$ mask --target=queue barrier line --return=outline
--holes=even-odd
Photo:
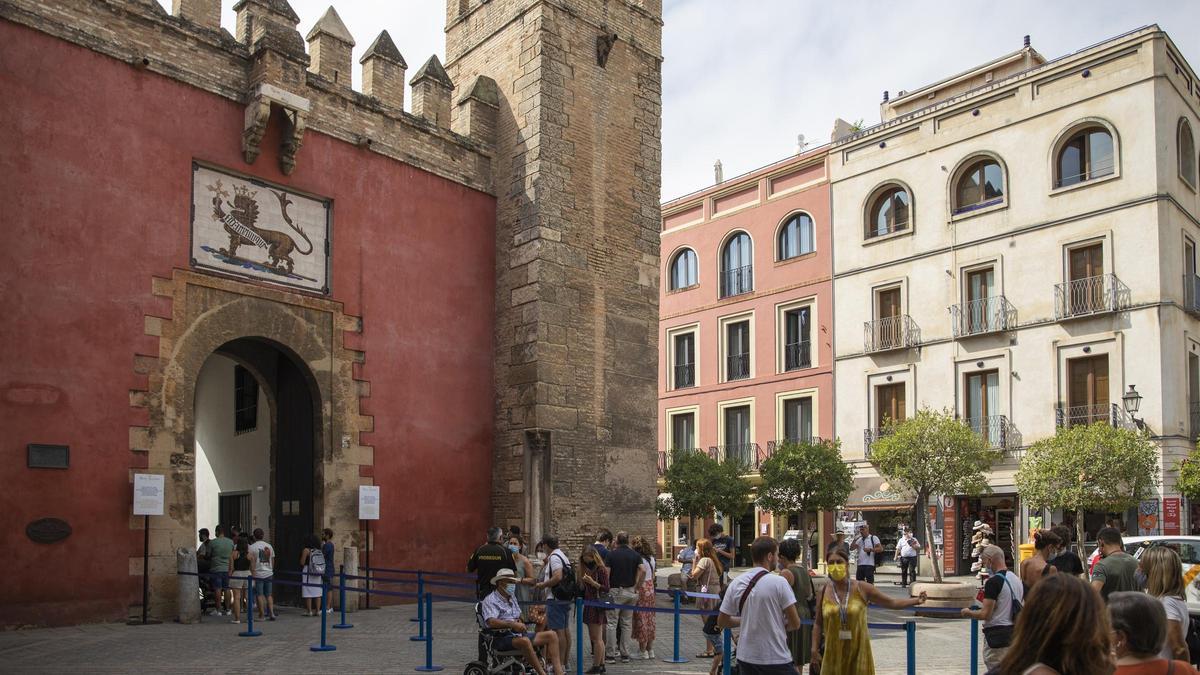
[[[423,570],[418,570],[391,568],[360,566],[359,570],[365,570],[404,574],[445,577],[476,580],[476,574],[462,573],[457,573]]]

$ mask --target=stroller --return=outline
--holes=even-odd
[[[488,628],[482,614],[482,603],[476,603],[475,608],[476,619],[480,629],[479,639],[483,646],[483,652],[486,656],[486,662],[473,661],[467,664],[463,675],[492,675],[497,674],[524,675],[536,673],[535,668],[530,664],[526,664],[521,650],[499,650],[496,645],[502,637],[509,635],[511,631]],[[539,654],[538,658],[542,659],[543,672],[550,672],[543,657]]]

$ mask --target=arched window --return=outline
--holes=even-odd
[[[752,243],[748,234],[744,232],[738,232],[729,238],[722,250],[721,259],[721,280],[720,297],[726,297],[753,291],[752,257]]]
[[[902,187],[893,185],[881,191],[873,201],[869,212],[865,230],[865,238],[872,238],[906,230],[910,227],[910,209],[911,199],[907,190]]]
[[[1063,144],[1058,152],[1056,166],[1056,187],[1063,187],[1110,175],[1115,172],[1115,159],[1113,138],[1110,132],[1102,126],[1088,126],[1073,133]]]
[[[813,220],[807,214],[799,213],[790,217],[781,228],[778,237],[778,260],[785,260],[813,252],[815,248]]]
[[[670,268],[670,290],[678,290],[688,288],[697,284],[697,255],[692,249],[682,249],[672,260]]]
[[[959,176],[955,191],[955,213],[961,213],[1000,203],[1004,197],[1004,182],[1003,171],[998,161],[991,158],[984,158],[970,164]]]
[[[1185,119],[1181,119],[1179,126],[1178,144],[1179,160],[1179,172],[1182,179],[1194,188],[1197,187],[1197,174],[1195,144],[1189,122]]]

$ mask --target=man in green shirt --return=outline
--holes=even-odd
[[[229,615],[231,611],[228,577],[230,556],[234,548],[234,542],[225,536],[222,524],[215,527],[216,538],[209,541],[209,549],[211,557],[210,570],[212,585],[217,595],[215,607],[209,614],[216,615]],[[224,611],[220,610],[224,604]]]
[[[1125,552],[1120,532],[1111,526],[1099,530],[1097,538],[1102,558],[1096,562],[1092,572],[1091,585],[1099,591],[1105,601],[1111,593],[1123,591],[1140,591],[1135,575],[1139,563],[1134,557]]]

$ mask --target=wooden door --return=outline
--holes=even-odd
[[[1067,292],[1067,309],[1069,315],[1085,314],[1100,311],[1105,307],[1104,283],[1101,277],[1104,273],[1103,264],[1103,246],[1098,243],[1084,247],[1071,249],[1069,255],[1069,282]]]
[[[994,271],[991,267],[969,272],[967,276],[967,305],[966,309],[967,333],[971,334],[988,331],[992,328],[990,317],[992,316],[991,299],[994,295]]]
[[[881,430],[885,427],[888,420],[898,422],[906,419],[905,385],[900,383],[877,386],[877,403],[876,428]]]
[[[899,287],[882,290],[877,292],[877,307],[876,340],[878,349],[891,349],[901,346],[903,337],[900,317],[901,313],[901,295]]]
[[[1086,424],[1107,420],[1110,414],[1108,356],[1104,355],[1068,360],[1068,398],[1067,425]]]

